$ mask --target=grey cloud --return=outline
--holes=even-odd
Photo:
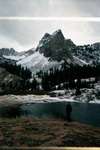
[[[58,21],[20,21],[0,21],[0,47],[13,47],[18,50],[26,50],[35,46],[35,44],[39,44],[38,43],[41,38],[46,32],[51,33],[58,29],[61,29],[66,38],[70,38],[77,44],[83,44],[92,43],[98,41],[100,41],[100,28],[99,30],[100,23],[79,22],[72,22],[62,21],[64,22]],[[5,38],[5,42],[4,40]],[[3,39],[3,43],[2,41]],[[14,44],[15,42],[15,46]]]
[[[34,46],[41,38],[45,32],[47,32],[51,33],[56,30],[61,28],[66,38],[71,38],[76,44],[80,44],[91,43],[96,41],[100,41],[100,37],[99,32],[100,34],[100,28],[99,30],[100,23],[79,22],[51,21],[15,21],[11,20],[7,21],[0,20],[0,47],[13,47],[18,50],[22,50],[30,48]],[[100,16],[100,11],[99,7],[100,5],[100,1],[98,0],[89,0],[85,1],[81,0],[0,0],[0,16],[48,16],[46,17],[53,16],[88,16]]]
[[[99,7],[100,5],[100,1],[98,0],[64,0],[0,0],[0,16],[34,16],[68,16],[100,16],[100,11]]]

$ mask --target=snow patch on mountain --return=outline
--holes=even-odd
[[[41,70],[47,71],[49,69],[53,67],[54,69],[54,67],[56,68],[60,68],[60,67],[63,62],[64,61],[57,62],[59,61],[48,60],[51,59],[44,56],[44,55],[39,53],[39,51],[36,52],[35,50],[35,52],[30,54],[28,52],[26,53],[22,53],[24,54],[14,56],[12,55],[13,56],[8,56],[4,55],[4,58],[11,60],[15,60],[17,64],[17,65],[21,65],[26,68],[26,67],[30,69],[33,73],[35,73]],[[69,59],[67,59],[67,63],[69,64],[74,63],[72,64],[77,64],[83,66],[83,65],[87,65],[87,63],[85,61],[81,60],[78,58],[74,56],[73,57],[73,62]]]
[[[56,61],[49,61],[49,58],[44,57],[44,55],[39,53],[40,52],[35,52],[35,53],[22,59],[17,62],[18,66],[20,64],[24,67],[30,68],[34,74],[35,73],[38,71],[43,70],[45,71],[53,67],[57,67],[63,62],[59,62],[59,63]]]
[[[33,73],[35,73],[41,70],[46,71],[50,69],[51,68],[61,68],[61,64],[65,61],[68,66],[71,64],[75,65],[79,65],[82,66],[87,64],[86,62],[74,56],[71,50],[71,49],[76,47],[76,45],[69,39],[66,40],[61,30],[58,30],[51,34],[47,33],[46,32],[39,42],[38,46],[37,46],[35,50],[34,48],[27,50],[29,51],[24,51],[15,55],[3,55],[4,58],[11,60],[15,60],[16,62],[16,64],[20,65],[26,68],[26,67],[30,69]]]
[[[87,63],[83,60],[82,60],[75,56],[73,56],[75,64],[79,64],[80,66],[87,65],[89,64]]]
[[[18,61],[23,59],[27,57],[28,56],[32,55],[35,51],[35,49],[33,48],[27,51],[23,51],[15,55],[3,55],[4,58],[13,60]]]
[[[25,55],[17,55],[15,56],[11,55],[9,56],[3,55],[4,58],[13,60],[18,61],[25,58]]]

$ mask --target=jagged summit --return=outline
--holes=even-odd
[[[74,57],[73,52],[72,50],[74,47],[76,51],[76,46],[71,39],[66,39],[63,34],[61,30],[59,29],[52,33],[53,34],[45,33],[44,35],[39,42],[37,48],[33,49],[34,48],[27,50],[29,51],[24,51],[15,55],[12,54],[11,56],[9,55],[4,56],[5,59],[2,59],[5,61],[9,59],[10,60],[14,60],[18,66],[19,65],[20,65],[26,68],[26,67],[30,69],[33,73],[35,73],[41,70],[47,71],[48,69],[57,67],[58,69],[64,61],[68,65],[72,64],[71,63],[75,65],[76,64],[83,65],[86,63],[75,57]]]
[[[64,39],[64,36],[61,30],[62,29],[59,29],[57,30],[51,34],[47,33],[46,32],[40,41],[44,39],[51,38],[58,38],[56,37]]]
[[[65,39],[63,34],[61,30],[62,29],[60,29],[56,30],[54,33],[53,31],[52,37],[53,37],[57,38],[61,40],[61,39],[64,40]]]
[[[59,29],[54,32],[52,34],[53,37],[58,37],[64,39],[64,36],[61,30],[62,29]]]
[[[38,46],[37,46],[36,50],[37,52],[40,48],[41,49],[41,47],[45,45],[49,42],[52,44],[52,43],[56,43],[56,45],[59,44],[61,44],[64,40],[65,39],[61,30],[59,30],[61,29],[57,30],[51,34],[47,33],[44,34],[44,35],[39,42]],[[41,50],[39,51],[41,52]]]
[[[36,49],[37,52],[38,50],[40,54],[41,52],[45,57],[49,57],[51,60],[55,60],[60,61],[64,59],[65,60],[66,58],[66,60],[72,57],[70,51],[69,53],[69,49],[72,49],[68,47],[72,47],[70,46],[74,45],[74,42],[72,45],[72,41],[66,42],[66,40],[61,30],[60,29],[54,32],[50,35],[51,34],[46,33],[40,41]]]
[[[49,38],[51,35],[49,33],[45,33],[42,39]]]

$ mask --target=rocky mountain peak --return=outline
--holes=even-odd
[[[42,39],[50,38],[51,35],[49,33],[45,33]]]
[[[64,57],[64,60],[68,58],[70,54],[71,57],[71,53],[69,53],[69,49],[71,49],[72,45],[74,45],[72,41],[66,42],[66,40],[61,30],[60,29],[54,32],[52,33],[54,34],[49,35],[51,34],[46,33],[40,41],[36,49],[37,52],[38,50],[41,54],[42,52],[45,57],[49,57],[51,61],[52,60],[56,60],[59,61],[63,60]]]
[[[52,35],[52,37],[59,39],[65,40],[63,39],[65,39],[63,34],[61,30],[62,29],[59,29],[55,31]]]

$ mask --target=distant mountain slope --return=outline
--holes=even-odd
[[[20,64],[25,67],[28,67],[34,73],[36,73],[38,71],[43,70],[45,71],[51,68],[55,67],[60,68],[61,64],[64,62],[66,62],[67,65],[71,64],[71,63],[75,65],[75,64],[82,65],[87,64],[83,61],[82,61],[76,57],[73,57],[72,50],[77,46],[69,39],[65,39],[65,38],[61,30],[57,30],[52,34],[51,35],[47,33],[45,34],[44,35],[41,40],[40,40],[38,45],[36,49],[31,49],[25,52],[24,51],[15,55],[3,55],[6,59],[15,60],[18,65]]]
[[[8,49],[10,48],[3,48],[1,49],[0,50],[0,56],[7,55],[5,56],[16,55],[19,53],[17,52],[12,48]]]
[[[18,53],[19,52],[16,52],[13,48],[7,49],[9,48],[4,48],[0,49],[0,66],[2,63],[6,63],[5,62],[9,64],[15,64],[16,60],[15,62],[13,58],[11,61],[10,56],[12,57],[16,57]],[[6,58],[7,57],[9,58]]]
[[[100,43],[96,43],[89,45],[77,46],[73,48],[73,55],[74,55],[80,59],[81,59],[90,64],[97,63],[95,64],[100,63]]]
[[[20,64],[23,66],[31,69],[33,73],[36,73],[37,71],[44,70],[45,71],[53,67],[59,67],[59,66],[62,62],[53,61],[49,61],[49,59],[44,56],[43,55],[43,54],[38,53],[40,52],[35,52],[35,53],[29,56],[28,56],[21,60],[17,62],[18,66]]]

